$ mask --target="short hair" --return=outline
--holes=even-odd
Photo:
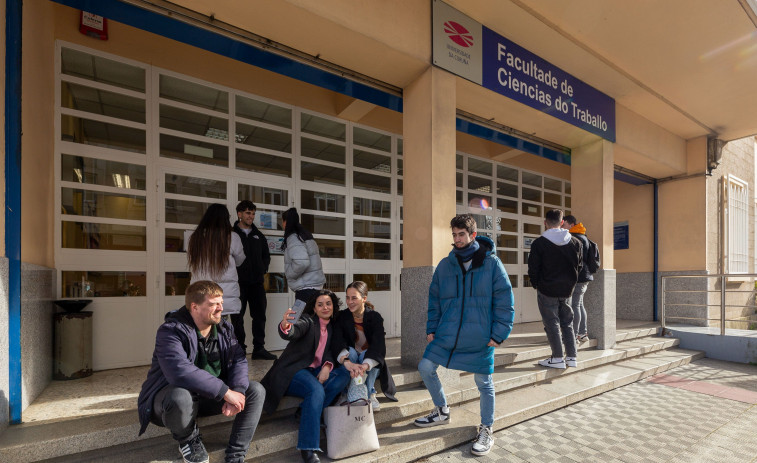
[[[578,222],[578,221],[575,216],[571,215],[567,215],[562,219],[566,222],[572,225],[576,225]]]
[[[455,216],[450,222],[450,227],[452,228],[463,229],[467,230],[469,234],[477,233],[477,225],[475,220],[471,214],[461,214]]]
[[[248,200],[242,200],[236,207],[236,212],[243,212],[247,210],[256,211],[256,206],[252,201]]]
[[[563,211],[559,209],[554,209],[547,211],[545,216],[545,220],[548,226],[552,228],[560,226],[563,219]]]
[[[200,305],[208,298],[223,296],[223,290],[217,283],[207,280],[201,280],[193,283],[185,290],[185,307],[190,310],[192,302],[198,305]]]

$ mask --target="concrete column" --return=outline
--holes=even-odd
[[[572,212],[587,229],[587,235],[598,244],[602,262],[601,268],[594,276],[594,281],[589,284],[584,300],[587,312],[589,338],[598,339],[598,349],[608,349],[614,347],[616,330],[616,276],[614,266],[613,229],[614,207],[614,165],[613,144],[605,140],[599,140],[572,150],[571,174],[572,192]]]
[[[404,219],[402,287],[402,320],[401,329],[402,339],[401,356],[403,366],[416,367],[422,357],[426,344],[426,334],[428,290],[436,264],[449,253],[451,240],[449,221],[455,215],[456,89],[455,77],[447,72],[431,66],[403,91],[404,187]]]

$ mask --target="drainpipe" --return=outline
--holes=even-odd
[[[21,110],[22,16],[23,0],[6,0],[6,49],[5,74],[5,254],[9,262],[8,297],[9,387],[9,402],[10,424],[21,424],[22,389],[21,364],[21,139]]]
[[[659,241],[658,205],[658,193],[659,185],[657,180],[655,180],[653,185],[654,193],[654,201],[653,212],[654,216],[653,235],[654,251],[653,288],[654,308],[653,321],[659,321],[659,305],[658,296],[659,274],[659,255],[658,251]]]

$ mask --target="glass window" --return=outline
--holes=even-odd
[[[165,175],[165,192],[170,193],[203,197],[221,199],[226,199],[227,195],[226,190],[226,181],[208,179],[197,177],[191,177],[167,173]]]
[[[368,169],[389,174],[391,173],[391,157],[355,149],[353,149],[353,166]]]
[[[236,127],[236,142],[242,144],[269,149],[287,153],[292,153],[292,135],[289,133],[245,124],[237,122]]]
[[[292,174],[292,159],[246,150],[237,149],[236,154],[236,168],[240,170],[258,172],[291,178]]]
[[[132,251],[146,251],[146,226],[135,226],[79,222],[61,221],[62,248],[113,250]]]
[[[468,207],[484,210],[490,210],[492,201],[491,196],[474,193],[470,192],[468,195]]]
[[[565,202],[565,206],[566,208],[570,208],[571,206],[571,197],[569,196],[567,196],[564,198]],[[567,212],[566,213],[567,215]]]
[[[494,230],[494,217],[492,216],[476,214],[472,214],[472,218],[473,217],[477,224],[477,228],[483,230]]]
[[[353,127],[353,143],[356,145],[372,148],[384,151],[391,152],[391,136],[379,133],[359,127]]]
[[[542,177],[539,175],[523,171],[522,174],[522,183],[525,185],[529,185],[538,187],[542,188]]]
[[[565,182],[565,193],[567,194],[571,194],[571,183],[569,182]]]
[[[99,271],[61,271],[62,294],[66,297],[81,298],[88,297],[130,297],[145,296],[146,280],[146,272]]]
[[[462,172],[456,172],[456,187],[458,188],[462,188],[463,186],[463,176]]]
[[[182,138],[164,134],[160,134],[160,156],[165,157],[205,164],[221,166],[228,166],[228,146],[221,145]]]
[[[354,281],[363,281],[367,286],[369,292],[378,291],[391,291],[391,274],[367,274],[357,273],[353,275]]]
[[[522,195],[522,199],[530,201],[541,202],[542,200],[542,191],[524,187],[521,190]]]
[[[204,203],[200,202],[170,199],[165,199],[165,222],[171,223],[198,224],[211,203]]]
[[[500,212],[513,213],[518,213],[518,202],[514,200],[505,199],[501,198],[497,198],[497,208]]]
[[[462,191],[458,190],[456,192],[456,204],[458,205],[462,205],[463,203],[463,195]]]
[[[353,243],[353,258],[358,259],[387,260],[391,260],[391,243],[375,242],[364,242],[355,240]]]
[[[330,184],[340,185],[345,186],[345,169],[310,162],[302,161],[301,164],[301,180]]]
[[[402,138],[398,138],[397,141],[397,152],[399,156],[403,155],[403,151],[404,147],[403,148],[404,142]]]
[[[281,210],[274,210],[258,207],[256,210],[256,214],[254,222],[259,229],[264,230],[276,230],[283,231],[280,221]],[[235,210],[231,211],[232,217],[236,216]]]
[[[187,287],[190,285],[191,277],[191,272],[165,272],[165,296],[181,296],[185,295]]]
[[[291,109],[236,95],[236,115],[250,119],[288,128],[292,128],[292,111]]]
[[[562,192],[562,182],[559,180],[545,177],[544,180],[544,188],[547,189],[558,192]]]
[[[397,175],[403,175],[403,161],[400,157],[400,159],[397,159]]]
[[[110,161],[65,154],[61,155],[61,180],[86,184],[100,185],[120,188],[145,190],[146,180],[145,166]]]
[[[160,107],[160,127],[224,141],[228,141],[229,137],[228,130],[228,121],[225,119],[197,112],[182,109],[162,104]]]
[[[343,141],[346,139],[346,125],[343,123],[305,113],[301,113],[301,132],[311,134]]]
[[[517,258],[518,252],[516,251],[497,250],[496,254],[502,262],[504,264],[518,264]]]
[[[145,100],[111,92],[66,82],[61,82],[61,107],[68,108],[141,123],[145,123]]]
[[[65,48],[61,49],[61,73],[93,81],[112,85],[141,92],[145,92],[145,70],[140,68],[116,61],[75,50]]]
[[[250,200],[254,203],[282,206],[288,206],[289,202],[288,197],[288,190],[270,187],[239,184],[237,194],[237,201]]]
[[[561,206],[561,200],[562,196],[560,194],[545,192],[544,195],[544,202],[547,204],[557,206]]]
[[[517,233],[518,231],[518,221],[514,219],[506,218],[502,217],[499,226],[502,231]]]
[[[345,241],[341,240],[318,238],[316,240],[319,250],[319,254],[321,258],[345,258],[346,250]]]
[[[508,167],[501,165],[497,165],[497,177],[500,179],[507,180],[515,182],[518,182],[518,170],[513,168]]]
[[[491,191],[491,180],[487,178],[483,178],[471,175],[468,175],[468,190],[476,190],[488,193],[492,192]]]
[[[61,188],[61,197],[62,215],[77,215],[95,217],[138,220],[146,220],[145,201],[145,196],[126,195],[69,188]]]
[[[303,136],[301,139],[301,156],[342,164],[345,164],[346,154],[345,155],[346,149],[344,145],[333,144],[307,138]]]
[[[508,275],[508,277],[511,283],[512,288],[518,288],[518,280],[516,275]]]
[[[459,154],[458,154],[456,154],[456,169],[461,170],[463,169],[463,163],[464,165],[463,156]]]
[[[536,224],[524,223],[524,234],[540,235],[542,231],[542,226],[538,224]]]
[[[301,224],[313,234],[320,234],[345,236],[345,219],[342,217],[318,216],[311,214],[302,213],[301,216]]]
[[[160,91],[160,97],[163,98],[222,112],[228,112],[228,93],[224,91],[211,88],[207,86],[191,82],[170,76],[164,75],[160,75],[159,81]]]
[[[284,273],[268,273],[264,275],[264,286],[266,293],[288,293],[288,288],[286,280]]]
[[[497,182],[497,194],[501,196],[505,196],[518,199],[518,189],[517,185],[501,182]]]
[[[542,217],[542,206],[533,204],[525,203],[521,203],[521,214],[525,215],[537,217]]]
[[[346,208],[345,209],[346,196],[344,195],[306,190],[301,190],[301,208],[322,211],[344,213]]]
[[[144,154],[146,150],[146,130],[131,128],[109,123],[92,120],[61,114],[61,140],[70,142],[136,152]]]
[[[185,252],[184,235],[185,229],[165,228],[165,252]]]
[[[392,178],[354,171],[353,174],[353,187],[365,190],[391,194],[391,179]]]
[[[403,194],[403,179],[398,179],[397,182],[397,195],[402,196]]]
[[[369,216],[383,218],[391,218],[391,202],[372,199],[354,197],[353,200],[353,214],[358,215]]]
[[[389,239],[391,238],[391,222],[385,222],[375,221],[369,220],[355,219],[353,222],[353,236],[370,238]]]
[[[488,176],[492,176],[492,166],[491,162],[481,160],[473,157],[468,157],[468,172],[476,173],[481,174]]]
[[[530,282],[530,278],[528,274],[524,274],[523,277],[523,287],[532,287],[531,283]]]
[[[325,274],[326,281],[324,285],[324,289],[327,289],[333,292],[338,293],[344,291],[346,287],[346,280],[344,274]]]
[[[499,234],[497,237],[496,246],[504,248],[518,248],[518,239],[517,235]]]

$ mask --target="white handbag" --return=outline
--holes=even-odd
[[[327,454],[330,459],[340,459],[377,450],[380,446],[375,425],[373,412],[369,401],[363,399],[341,406],[331,406],[326,408],[324,412],[325,416],[327,445]]]

